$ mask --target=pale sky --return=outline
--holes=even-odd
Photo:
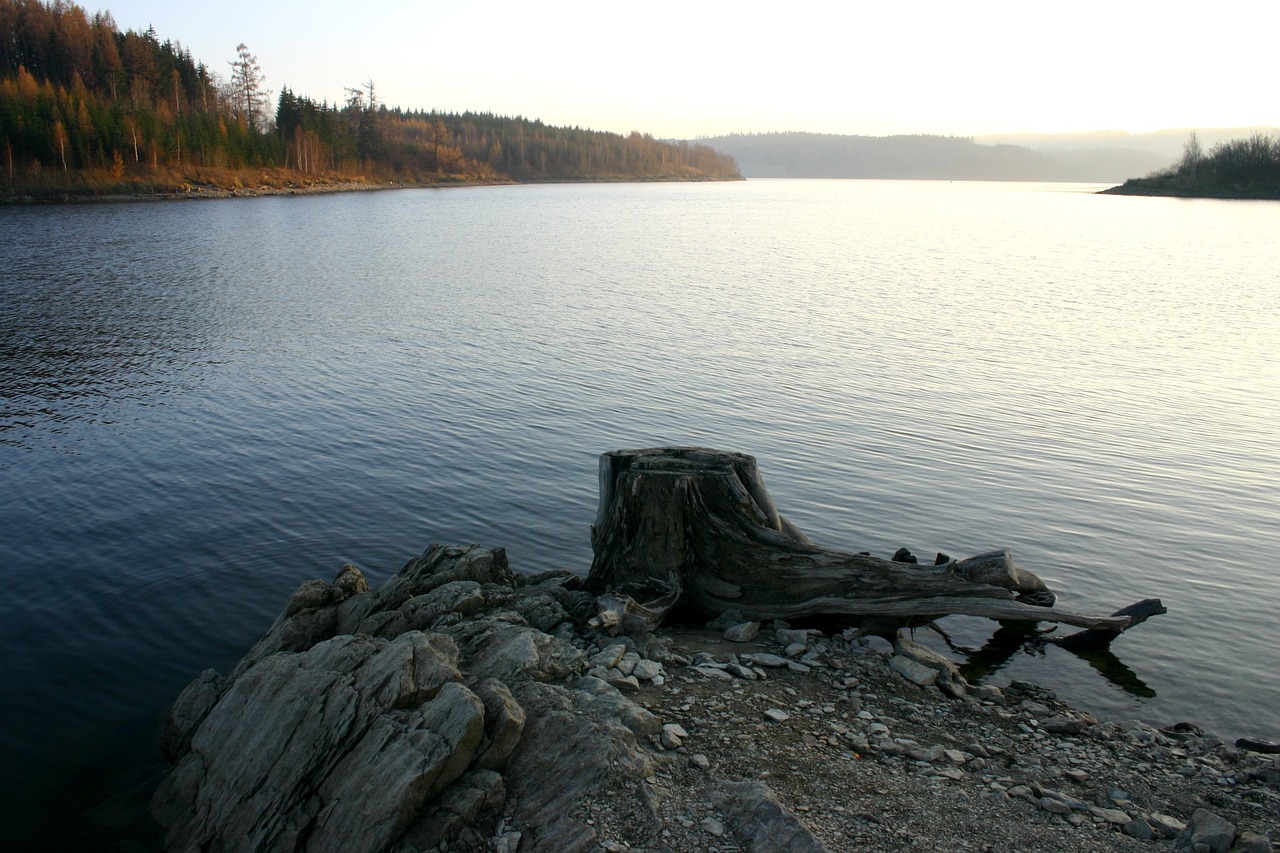
[[[914,2],[650,2],[366,0],[360,3],[224,0],[210,4],[166,0],[119,0],[103,5],[81,3],[89,12],[109,10],[121,30],[155,28],[160,39],[178,41],[225,79],[239,41],[256,54],[274,95],[284,86],[316,100],[342,101],[344,88],[371,78],[387,105],[458,112],[472,110],[625,133],[635,130],[676,138],[787,130],[857,134],[931,133],[965,136],[1000,133],[1280,126],[1275,34],[1280,31],[1279,0],[1228,0],[1190,5],[1142,0]]]

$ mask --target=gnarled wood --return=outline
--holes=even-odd
[[[832,615],[883,632],[955,613],[996,619],[1059,622],[1116,635],[1133,623],[1129,615],[1096,616],[1049,608],[1056,598],[1039,578],[1016,565],[1006,550],[957,561],[942,557],[939,565],[898,562],[819,547],[781,516],[766,490],[753,456],[701,448],[673,447],[607,452],[600,459],[600,504],[592,535],[594,558],[586,586],[599,596],[601,625],[613,631],[640,632],[653,629],[676,604],[713,616],[732,609],[752,620]]]

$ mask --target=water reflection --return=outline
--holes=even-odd
[[[959,667],[963,676],[972,683],[980,683],[990,678],[1010,664],[1017,655],[1044,657],[1050,645],[1069,652],[1087,663],[1109,683],[1133,697],[1143,699],[1154,698],[1158,693],[1148,685],[1109,648],[1076,649],[1059,641],[1066,638],[1056,637],[1058,626],[1042,629],[1035,624],[1023,622],[1001,622],[1000,626],[980,648],[972,649],[959,646],[945,633],[939,632],[951,650],[963,656],[964,660]]]

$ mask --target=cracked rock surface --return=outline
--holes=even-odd
[[[170,850],[560,853],[564,851],[1060,851],[1269,851],[1280,834],[1280,758],[1237,749],[1195,729],[1099,722],[1032,684],[1016,681],[1008,688],[972,687],[904,637],[895,644],[774,624],[676,626],[645,637],[610,637],[588,627],[594,602],[567,570],[529,577],[512,574],[501,549],[433,546],[375,592],[350,565],[333,581],[304,582],[267,634],[226,677],[207,670],[177,697],[162,744],[174,766],[151,801]]]

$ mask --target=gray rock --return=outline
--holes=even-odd
[[[725,671],[739,678],[746,680],[757,680],[757,673],[751,668],[735,663],[730,662],[725,665]]]
[[[1190,821],[1174,841],[1174,850],[1199,851],[1201,844],[1207,853],[1228,853],[1236,836],[1236,827],[1213,812],[1201,808],[1194,811]]]
[[[758,635],[760,630],[760,623],[755,621],[737,624],[726,629],[723,636],[727,640],[734,642],[748,642],[755,639]]]
[[[607,683],[625,693],[631,693],[638,692],[640,688],[639,681],[633,676],[619,676],[609,678]]]
[[[768,708],[763,712],[765,717],[770,720],[776,722],[782,722],[790,719],[790,714],[782,709],[772,708]]]
[[[764,782],[724,783],[712,798],[713,802],[733,828],[747,839],[751,851],[787,851],[791,853],[828,853],[828,849],[811,833],[801,820],[781,805]]]
[[[920,663],[913,659],[902,655],[894,655],[888,662],[889,666],[909,681],[921,686],[928,686],[934,684],[940,675],[938,671]]]
[[[635,676],[637,679],[651,681],[663,674],[663,667],[661,663],[646,659],[642,659],[636,663],[631,674]]]
[[[934,681],[942,692],[955,698],[962,698],[967,695],[968,685],[956,666],[944,656],[904,636],[899,636],[894,643],[895,658],[910,659],[913,663],[935,670],[936,674]]]
[[[1072,810],[1068,804],[1060,800],[1050,797],[1042,797],[1039,801],[1039,805],[1042,809],[1051,813],[1063,815],[1069,814]]]
[[[1266,836],[1251,831],[1241,832],[1234,845],[1228,853],[1273,853],[1274,849],[1270,839]]]
[[[496,679],[491,678],[483,681],[474,689],[484,706],[484,724],[486,741],[479,753],[476,766],[484,770],[500,770],[523,734],[525,719],[524,711],[512,695],[506,685]]]
[[[794,629],[779,628],[775,630],[775,638],[777,642],[784,646],[797,645],[807,648],[809,644],[809,637],[816,632],[811,629],[798,630]]]
[[[627,653],[627,648],[625,644],[620,643],[609,646],[587,659],[587,663],[593,667],[601,667],[608,669],[617,667]]]
[[[725,832],[725,828],[722,822],[714,817],[709,816],[700,821],[700,826],[709,834],[718,838],[723,836]]]
[[[172,760],[176,760],[188,751],[192,734],[202,722],[225,690],[227,681],[215,671],[210,669],[205,671],[182,691],[171,710],[160,744],[163,752]]]
[[[1019,708],[1024,711],[1035,716],[1046,716],[1050,714],[1051,710],[1048,706],[1036,701],[1027,699],[1022,701],[1019,705]]]
[[[276,653],[251,666],[227,688],[190,739],[190,749],[161,784],[152,802],[152,813],[168,831],[166,844],[173,849],[198,849],[217,839],[220,850],[292,849],[308,834],[308,850],[383,850],[403,831],[425,799],[459,778],[475,756],[484,734],[484,703],[457,681],[457,648],[448,637],[410,632],[391,641],[347,635],[322,642],[303,653]]]
[[[1086,724],[1081,720],[1074,718],[1060,715],[1052,717],[1041,722],[1040,728],[1045,731],[1053,733],[1072,734],[1078,734],[1084,731]],[[1027,703],[1023,702],[1024,709]]]
[[[1146,821],[1139,818],[1135,818],[1124,823],[1121,828],[1122,832],[1127,835],[1143,841],[1149,841],[1154,840],[1155,836],[1154,830]]]
[[[1162,813],[1154,813],[1145,816],[1145,820],[1153,829],[1158,836],[1165,839],[1174,839],[1185,829],[1186,823],[1176,818]]]
[[[783,668],[787,666],[789,662],[787,659],[776,655],[765,653],[754,653],[750,654],[741,655],[740,658],[750,664],[767,668]]]
[[[1120,826],[1128,823],[1132,818],[1128,813],[1120,809],[1107,808],[1092,806],[1089,810],[1094,816],[1109,823]]]

